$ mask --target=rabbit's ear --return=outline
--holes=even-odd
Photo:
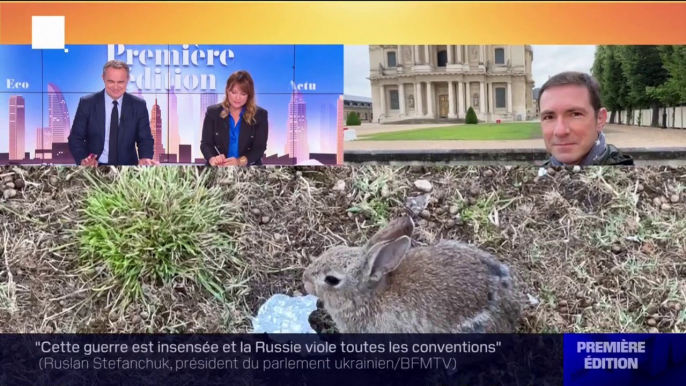
[[[411,244],[411,239],[407,236],[402,236],[392,241],[375,245],[367,252],[368,272],[371,281],[378,281],[386,274],[395,270],[400,264]]]
[[[411,218],[407,216],[405,216],[390,221],[386,226],[375,233],[366,244],[365,247],[370,248],[380,243],[392,241],[404,236],[410,237],[414,229],[414,224]]]

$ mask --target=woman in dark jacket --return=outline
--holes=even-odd
[[[222,103],[208,107],[206,113],[202,131],[201,151],[209,166],[239,166],[262,165],[262,159],[266,150],[268,138],[268,111],[256,105],[255,98],[254,83],[248,71],[237,71],[230,76],[226,82],[225,97]]]

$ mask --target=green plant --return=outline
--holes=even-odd
[[[201,173],[198,168],[175,167],[156,167],[152,168],[123,168],[114,182],[105,183],[86,173],[92,185],[86,198],[81,220],[75,229],[80,251],[80,259],[84,272],[106,274],[109,289],[118,286],[119,294],[114,304],[144,298],[142,284],[163,285],[177,278],[189,281],[207,290],[219,299],[223,299],[224,291],[216,276],[224,267],[228,258],[234,266],[242,264],[235,256],[235,244],[231,237],[223,233],[223,229],[235,220],[239,208],[233,208],[218,187],[208,187],[207,178],[209,172]]]
[[[466,124],[478,124],[478,119],[476,114],[473,108],[470,106],[467,112],[465,120]]]
[[[356,126],[361,125],[361,121],[357,112],[350,112],[347,117],[346,121],[346,125],[352,126]]]

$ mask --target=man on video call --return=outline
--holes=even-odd
[[[80,98],[75,117],[68,140],[70,150],[74,158],[76,165],[87,166],[110,165],[116,166],[121,165],[159,165],[153,160],[154,148],[154,139],[151,132],[149,116],[145,100],[125,92],[129,79],[129,67],[124,61],[112,60],[104,65],[102,78],[105,85],[105,90]]]
[[[582,165],[634,165],[633,159],[629,156],[621,153],[615,146],[606,143],[604,135],[602,131],[607,119],[607,110],[601,107],[599,84],[589,75],[577,72],[563,72],[552,77],[541,87],[538,100],[539,105],[541,125],[546,149],[551,155],[550,159],[545,162],[543,166]]]

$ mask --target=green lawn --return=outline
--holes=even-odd
[[[372,134],[368,136],[360,137],[359,140],[378,141],[407,140],[509,140],[532,139],[541,139],[541,133],[540,124],[528,122],[517,122],[514,123],[463,125],[440,127],[394,132]]]

